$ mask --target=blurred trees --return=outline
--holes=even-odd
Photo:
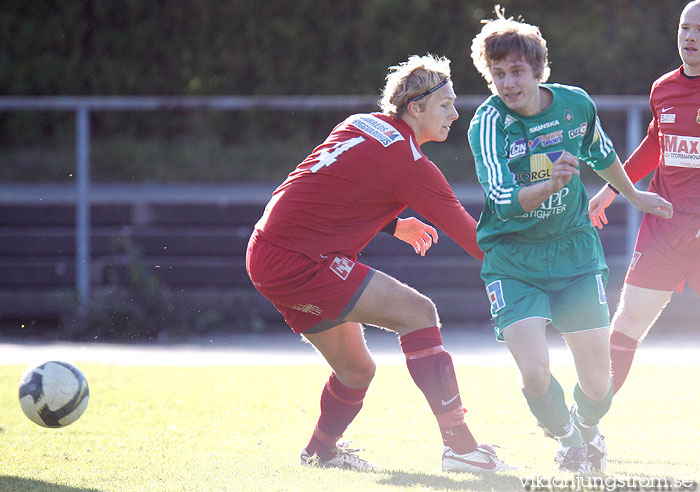
[[[456,94],[488,94],[488,88],[469,59],[471,41],[481,28],[481,19],[493,17],[494,1],[480,0],[34,0],[6,3],[0,11],[0,95],[272,95],[369,94],[379,96],[388,67],[404,61],[411,54],[433,53],[450,57]],[[341,110],[320,113],[253,111],[239,113],[167,111],[149,112],[92,112],[92,170],[96,180],[280,179],[346,114]],[[654,79],[681,64],[676,49],[676,29],[684,0],[589,0],[583,3],[547,0],[500,0],[507,14],[539,26],[548,42],[552,81],[583,86],[590,94],[647,94]],[[0,180],[71,179],[74,114],[50,112],[0,112]],[[472,166],[463,138],[471,115],[462,113],[446,145],[431,149],[451,178],[467,180]],[[605,129],[615,137],[625,131],[621,123],[605,118]]]
[[[62,1],[34,0],[6,4],[0,13],[0,93],[7,95],[100,95],[377,94],[382,86],[387,67],[405,60],[409,54],[437,53],[452,58],[457,94],[488,92],[468,59],[471,40],[480,28],[480,19],[492,16],[494,2],[482,0],[271,0],[267,1],[247,0],[82,0]],[[580,85],[593,94],[646,94],[655,77],[679,65],[675,42],[678,19],[685,0],[590,0],[582,3],[545,0],[501,0],[508,15],[522,16],[526,22],[539,25],[549,44],[553,80]]]

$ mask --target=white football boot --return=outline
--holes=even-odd
[[[359,457],[356,453],[363,450],[358,448],[354,449],[348,447],[348,443],[339,443],[336,449],[336,456],[331,459],[326,461],[320,460],[317,454],[309,455],[306,449],[303,449],[300,456],[301,464],[305,466],[313,466],[348,469],[365,472],[383,471],[384,468]]]
[[[591,471],[594,472],[604,472],[606,469],[608,451],[604,436],[600,432],[596,426],[597,435],[592,440],[586,443],[587,451],[587,462]]]
[[[563,447],[556,453],[555,462],[558,463],[560,472],[571,472],[579,474],[587,474],[591,472],[587,462],[587,446],[572,446],[570,447]]]
[[[509,465],[502,461],[497,455],[492,446],[485,444],[480,444],[473,452],[462,454],[458,454],[451,448],[447,446],[444,447],[442,458],[442,470],[454,472],[492,472],[518,469]]]

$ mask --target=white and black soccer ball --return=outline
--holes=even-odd
[[[20,380],[19,397],[20,406],[27,417],[40,426],[53,428],[66,426],[76,421],[86,410],[89,399],[89,390],[87,380],[82,372],[75,365],[62,361],[50,361],[35,367],[31,367],[25,371]]]

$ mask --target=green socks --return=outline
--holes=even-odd
[[[594,401],[584,394],[578,383],[574,387],[574,400],[576,404],[576,410],[574,414],[573,423],[566,405],[564,392],[560,384],[552,374],[548,391],[542,397],[532,397],[523,392],[531,412],[543,426],[556,436],[564,447],[579,446],[591,441],[597,433],[597,425],[600,420],[608,411],[611,405],[613,393],[612,388],[606,397],[601,401]]]
[[[576,410],[574,414],[574,423],[580,430],[583,438],[587,443],[594,438],[597,432],[596,426],[600,420],[608,411],[611,405],[613,393],[612,386],[610,391],[606,397],[601,401],[595,401],[591,399],[585,394],[577,383],[574,388],[574,399],[576,403]]]
[[[532,397],[523,392],[529,407],[532,413],[542,425],[558,438],[562,446],[566,447],[575,446],[583,446],[584,442],[579,428],[572,424],[571,417],[567,408],[564,393],[560,384],[552,374],[551,376],[550,385],[546,393],[540,397]]]

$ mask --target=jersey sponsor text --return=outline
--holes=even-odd
[[[515,174],[516,180],[520,183],[529,183],[549,179],[551,176],[551,172],[553,164],[561,155],[563,151],[555,151],[551,152],[532,154],[529,159],[530,165],[529,173],[528,171]]]
[[[700,138],[687,136],[663,135],[664,149],[664,161],[667,166],[690,168],[700,168]]]
[[[587,128],[587,123],[585,122],[578,126],[578,127],[571,130],[569,130],[568,134],[570,139],[574,139],[580,136],[581,136],[585,135]]]
[[[528,218],[546,219],[551,216],[566,213],[567,205],[563,199],[571,192],[567,186],[558,191],[554,193],[541,204],[538,208],[520,216],[517,217],[522,218]]]
[[[563,131],[559,130],[542,136],[541,141],[542,146],[545,147],[555,145],[561,143],[563,140],[562,132]]]
[[[509,156],[510,158],[514,158],[522,156],[527,153],[527,139],[520,139],[513,142],[510,147]]]
[[[386,147],[396,142],[404,140],[403,136],[398,131],[398,130],[388,123],[372,115],[358,115],[350,120],[349,123],[376,140]]]
[[[560,124],[559,120],[552,120],[554,121],[549,121],[529,128],[529,133],[535,133],[537,132]]]

